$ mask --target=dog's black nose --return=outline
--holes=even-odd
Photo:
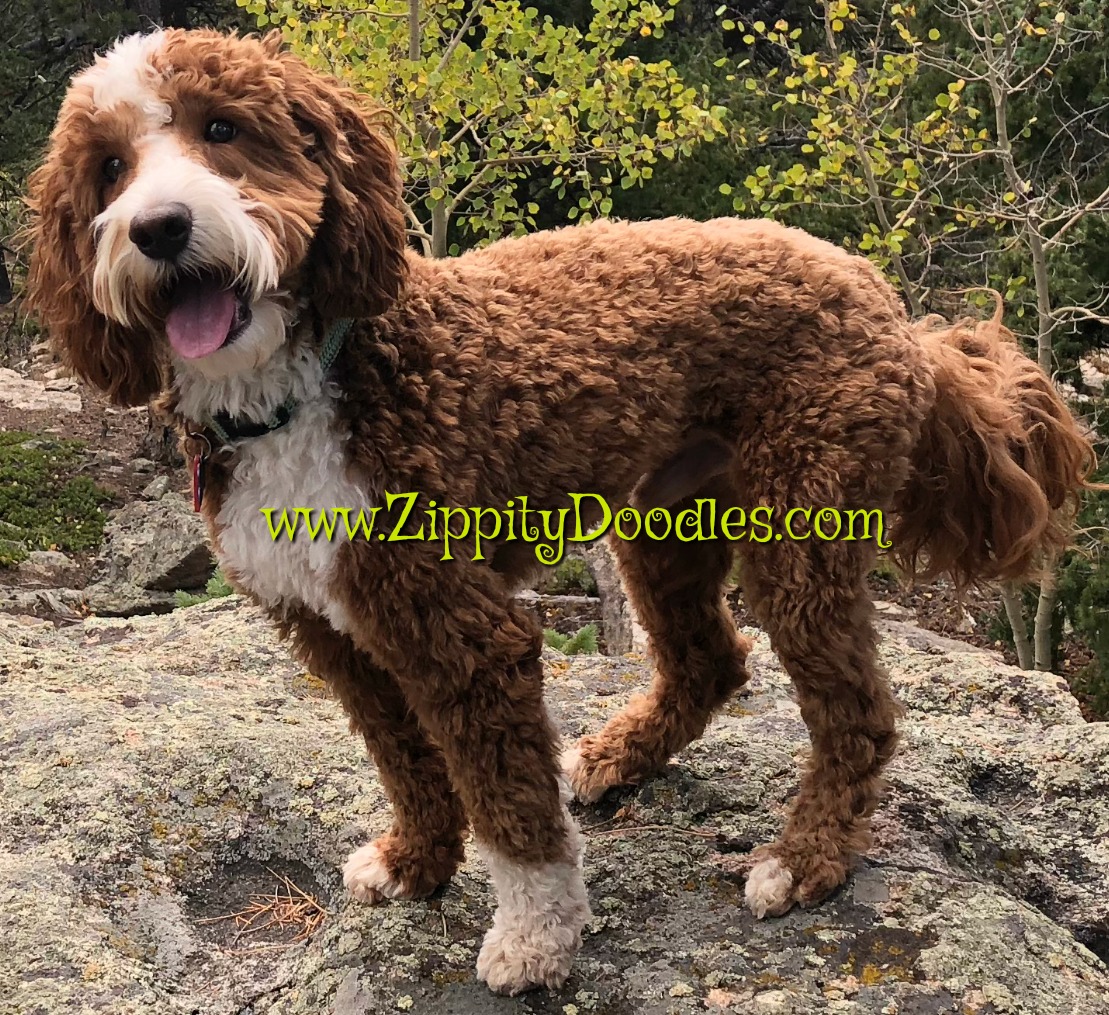
[[[172,203],[139,213],[130,221],[129,238],[145,256],[158,260],[173,260],[184,250],[189,241],[192,222],[191,215],[187,207],[180,203]]]

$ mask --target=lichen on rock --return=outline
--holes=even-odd
[[[369,908],[346,898],[337,873],[347,852],[388,825],[387,803],[361,747],[323,685],[290,659],[257,611],[232,596],[162,616],[98,620],[60,629],[30,617],[0,618],[0,1015],[186,1015],[354,1015],[405,1010],[432,1015],[518,1012],[677,1015],[706,1011],[1109,1015],[1109,724],[1086,724],[1059,677],[1013,670],[991,655],[896,622],[884,624],[883,658],[906,710],[902,752],[889,770],[890,789],[875,822],[875,844],[842,891],[813,909],[758,923],[742,906],[743,855],[778,831],[806,746],[806,734],[784,676],[761,635],[751,658],[753,693],[725,714],[658,779],[578,811],[588,836],[586,876],[595,914],[571,979],[561,992],[495,999],[474,977],[474,960],[494,902],[476,854],[437,899]],[[551,656],[547,682],[551,708],[568,737],[598,727],[650,674],[635,658]],[[285,878],[316,899],[328,914],[304,942],[280,927],[250,933],[229,919]]]

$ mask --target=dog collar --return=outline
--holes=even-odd
[[[291,395],[272,412],[268,420],[260,423],[252,420],[238,420],[225,412],[217,413],[202,421],[206,429],[214,434],[221,447],[229,447],[242,440],[265,435],[281,428],[289,422],[299,402]],[[203,442],[205,450],[197,452],[192,461],[192,490],[194,511],[200,512],[202,506],[206,482],[206,462],[212,452],[212,443],[202,431],[188,434],[189,437]],[[333,364],[353,323],[353,319],[341,319],[334,324],[329,332],[319,358],[321,373],[325,374]]]
[[[283,403],[277,406],[266,421],[261,422],[245,419],[237,419],[225,411],[221,411],[203,421],[223,446],[229,446],[238,441],[261,436],[281,428],[289,422],[299,402],[291,393]],[[347,335],[353,323],[353,319],[340,319],[330,329],[319,359],[322,374],[326,373],[333,364],[345,341]]]

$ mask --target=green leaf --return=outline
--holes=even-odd
[[[562,634],[552,629],[544,629],[543,634],[545,644],[557,651],[561,651],[570,639],[570,636]]]
[[[577,206],[575,216],[611,211],[609,188],[627,189],[649,178],[658,159],[688,157],[700,145],[725,136],[732,128],[732,113],[705,88],[689,85],[671,60],[629,52],[628,39],[638,42],[645,28],[655,37],[673,17],[672,0],[594,0],[592,22],[580,28],[509,0],[488,0],[475,8],[471,0],[421,4],[422,54],[410,62],[407,18],[379,17],[376,12],[403,10],[403,4],[348,4],[340,0],[236,0],[244,9],[284,26],[290,47],[316,68],[332,70],[354,89],[388,105],[401,122],[394,136],[409,167],[407,200],[414,206],[443,200],[475,177],[477,156],[491,163],[471,199],[449,225],[462,249],[522,227],[524,217],[538,215],[541,205],[519,197],[557,180],[557,192],[565,196],[566,183],[591,193],[586,207]],[[444,49],[470,11],[477,10],[472,26],[446,66],[438,70]],[[433,157],[424,137],[454,138],[462,121],[471,122],[453,145],[443,142]],[[430,188],[429,171],[433,158],[441,178]],[[584,179],[577,175],[584,164],[590,167]]]

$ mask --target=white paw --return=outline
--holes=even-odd
[[[402,883],[393,877],[382,855],[381,849],[376,842],[370,842],[351,853],[343,867],[343,876],[344,884],[352,896],[361,901],[376,905],[387,898],[391,899],[407,897],[408,893]]]
[[[564,812],[568,835],[566,839],[575,862],[532,866],[514,861],[482,848],[497,893],[498,903],[492,926],[485,938],[477,962],[477,975],[496,993],[514,995],[535,987],[558,988],[565,982],[575,956],[581,947],[582,929],[591,916],[581,868],[582,839],[571,817]]]
[[[545,933],[495,926],[486,934],[477,962],[477,975],[495,993],[514,996],[537,987],[560,988],[568,977],[573,960],[580,947],[580,930],[572,933],[558,933],[558,928],[551,928]]]
[[[575,744],[561,752],[561,767],[574,797],[584,804],[593,804],[602,797],[609,787],[604,785],[586,786],[586,778],[588,773],[584,770],[584,764],[579,744]]]
[[[792,890],[793,886],[793,875],[775,858],[771,857],[756,864],[751,870],[747,879],[745,891],[745,900],[748,907],[757,918],[761,919],[767,916],[776,916],[785,913],[793,904]]]

